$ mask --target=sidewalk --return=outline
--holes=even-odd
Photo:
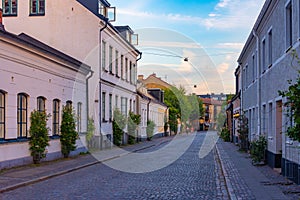
[[[295,184],[267,166],[254,166],[251,164],[251,160],[248,154],[238,151],[239,148],[233,144],[224,142],[220,139],[217,144],[217,148],[222,165],[223,171],[230,195],[232,199],[242,199],[275,200],[296,199],[300,199],[300,186]]]
[[[85,155],[80,155],[73,157],[65,159],[61,159],[54,161],[47,162],[43,162],[39,165],[35,165],[33,164],[15,168],[7,169],[0,172],[0,193],[8,191],[27,185],[42,181],[47,179],[74,171],[93,165],[128,154],[136,152],[155,146],[163,145],[174,138],[172,137],[161,137],[163,138],[158,138],[151,141],[146,141],[135,145],[127,146],[120,148],[114,148],[100,151],[94,154],[97,158],[97,159],[92,155],[89,154]]]

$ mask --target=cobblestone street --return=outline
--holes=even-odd
[[[299,186],[291,183],[288,187],[278,187],[278,185],[264,184],[279,181],[288,181],[280,175],[273,174],[276,173],[266,166],[259,168],[251,165],[247,154],[238,152],[237,147],[230,143],[225,143],[219,140],[217,145],[213,145],[207,156],[201,157],[199,153],[205,146],[209,151],[209,145],[203,145],[203,141],[210,141],[216,135],[215,132],[199,133],[172,138],[172,137],[156,139],[148,144],[149,148],[143,148],[146,144],[141,143],[138,152],[132,145],[125,149],[130,152],[127,155],[117,156],[100,163],[95,163],[67,173],[50,178],[46,178],[6,191],[1,191],[0,199],[96,199],[221,199],[300,199],[297,195],[291,193],[299,191]],[[165,150],[168,145],[175,141],[176,148],[180,150],[182,145],[191,141],[191,145],[177,160],[166,167],[154,171],[142,173],[130,173],[113,169],[107,166],[111,162],[115,162],[128,167],[128,162],[134,164],[130,159],[135,156],[158,151]],[[12,170],[8,173],[4,173],[0,179],[3,184],[8,177],[21,176],[26,177],[27,170]],[[36,167],[36,171],[40,171],[44,175],[46,170],[59,164],[61,162],[55,162],[47,166]],[[145,166],[150,163],[156,165],[161,159],[154,159],[148,156],[148,161],[138,165]],[[78,162],[84,163],[85,157],[79,157]],[[168,153],[171,158],[173,153]]]

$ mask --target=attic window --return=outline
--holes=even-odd
[[[30,0],[30,13],[31,17],[33,15],[45,15],[45,0]]]
[[[3,16],[17,16],[17,0],[4,0],[2,1],[3,9]]]
[[[107,17],[107,10],[105,6],[104,6],[100,0],[98,0],[98,10],[99,14],[104,15],[102,16]]]

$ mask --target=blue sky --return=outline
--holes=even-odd
[[[234,93],[234,71],[237,66],[237,59],[242,48],[250,33],[265,0],[167,0],[163,1],[159,0],[109,0],[110,3],[117,8],[117,21],[112,24],[117,25],[129,25],[139,36],[139,45],[136,47],[143,52],[143,57],[138,64],[138,74],[143,74],[146,76],[154,72],[164,80],[166,80],[172,84],[183,85],[190,92],[194,92],[198,94],[207,93]],[[188,57],[188,62],[183,61],[185,57]],[[193,87],[197,84],[197,88]]]

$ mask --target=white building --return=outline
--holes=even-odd
[[[293,49],[300,55],[300,0],[266,0],[262,10],[244,47],[238,60],[242,78],[241,91],[241,105],[242,111],[246,114],[249,124],[249,138],[251,142],[260,135],[265,135],[268,142],[267,160],[269,165],[273,168],[281,168],[282,174],[300,184],[300,172],[299,168],[300,160],[298,142],[292,141],[286,136],[287,129],[290,125],[291,120],[287,115],[287,110],[284,104],[288,101],[279,95],[278,91],[287,90],[289,86],[287,80],[295,80],[300,66],[294,65],[296,68],[292,66],[293,60],[291,53]]]
[[[44,1],[24,0],[20,1],[10,0],[0,2],[0,7],[3,7],[6,26],[6,29],[16,34],[23,32],[28,34],[52,47],[61,51],[91,66],[94,73],[88,84],[89,98],[89,117],[94,119],[96,128],[95,134],[98,138],[99,148],[110,145],[109,141],[112,131],[112,111],[116,106],[126,115],[135,107],[136,95],[136,81],[137,62],[140,52],[132,45],[135,40],[133,32],[128,26],[118,27],[114,27],[111,23],[114,19],[114,8],[105,0],[54,0]],[[100,132],[108,137],[101,137]]]
[[[138,133],[138,137],[142,140],[146,139],[147,138],[147,134],[146,130],[148,121],[152,121],[155,123],[154,134],[153,132],[153,137],[159,137],[164,136],[164,125],[167,120],[168,122],[168,115],[169,115],[168,111],[169,111],[167,106],[163,103],[163,92],[160,88],[155,90],[160,98],[155,98],[155,94],[151,93],[148,89],[144,87],[142,83],[139,83],[137,100],[137,105],[138,109],[137,113],[142,116],[141,117],[141,122],[139,126]]]
[[[86,124],[87,114],[86,110],[87,102],[87,94],[86,85],[88,76],[91,72],[90,67],[75,59],[42,43],[23,33],[17,35],[7,32],[0,28],[0,111],[0,169],[13,166],[27,164],[33,162],[30,154],[28,140],[29,142],[30,114],[33,110],[46,111],[46,113],[51,115],[48,120],[47,125],[49,127],[50,145],[48,148],[47,159],[52,159],[61,157],[61,150],[59,137],[60,131],[62,108],[65,104],[72,104],[75,109],[77,121],[77,132],[86,132]],[[79,152],[84,146],[78,141],[77,146]]]

